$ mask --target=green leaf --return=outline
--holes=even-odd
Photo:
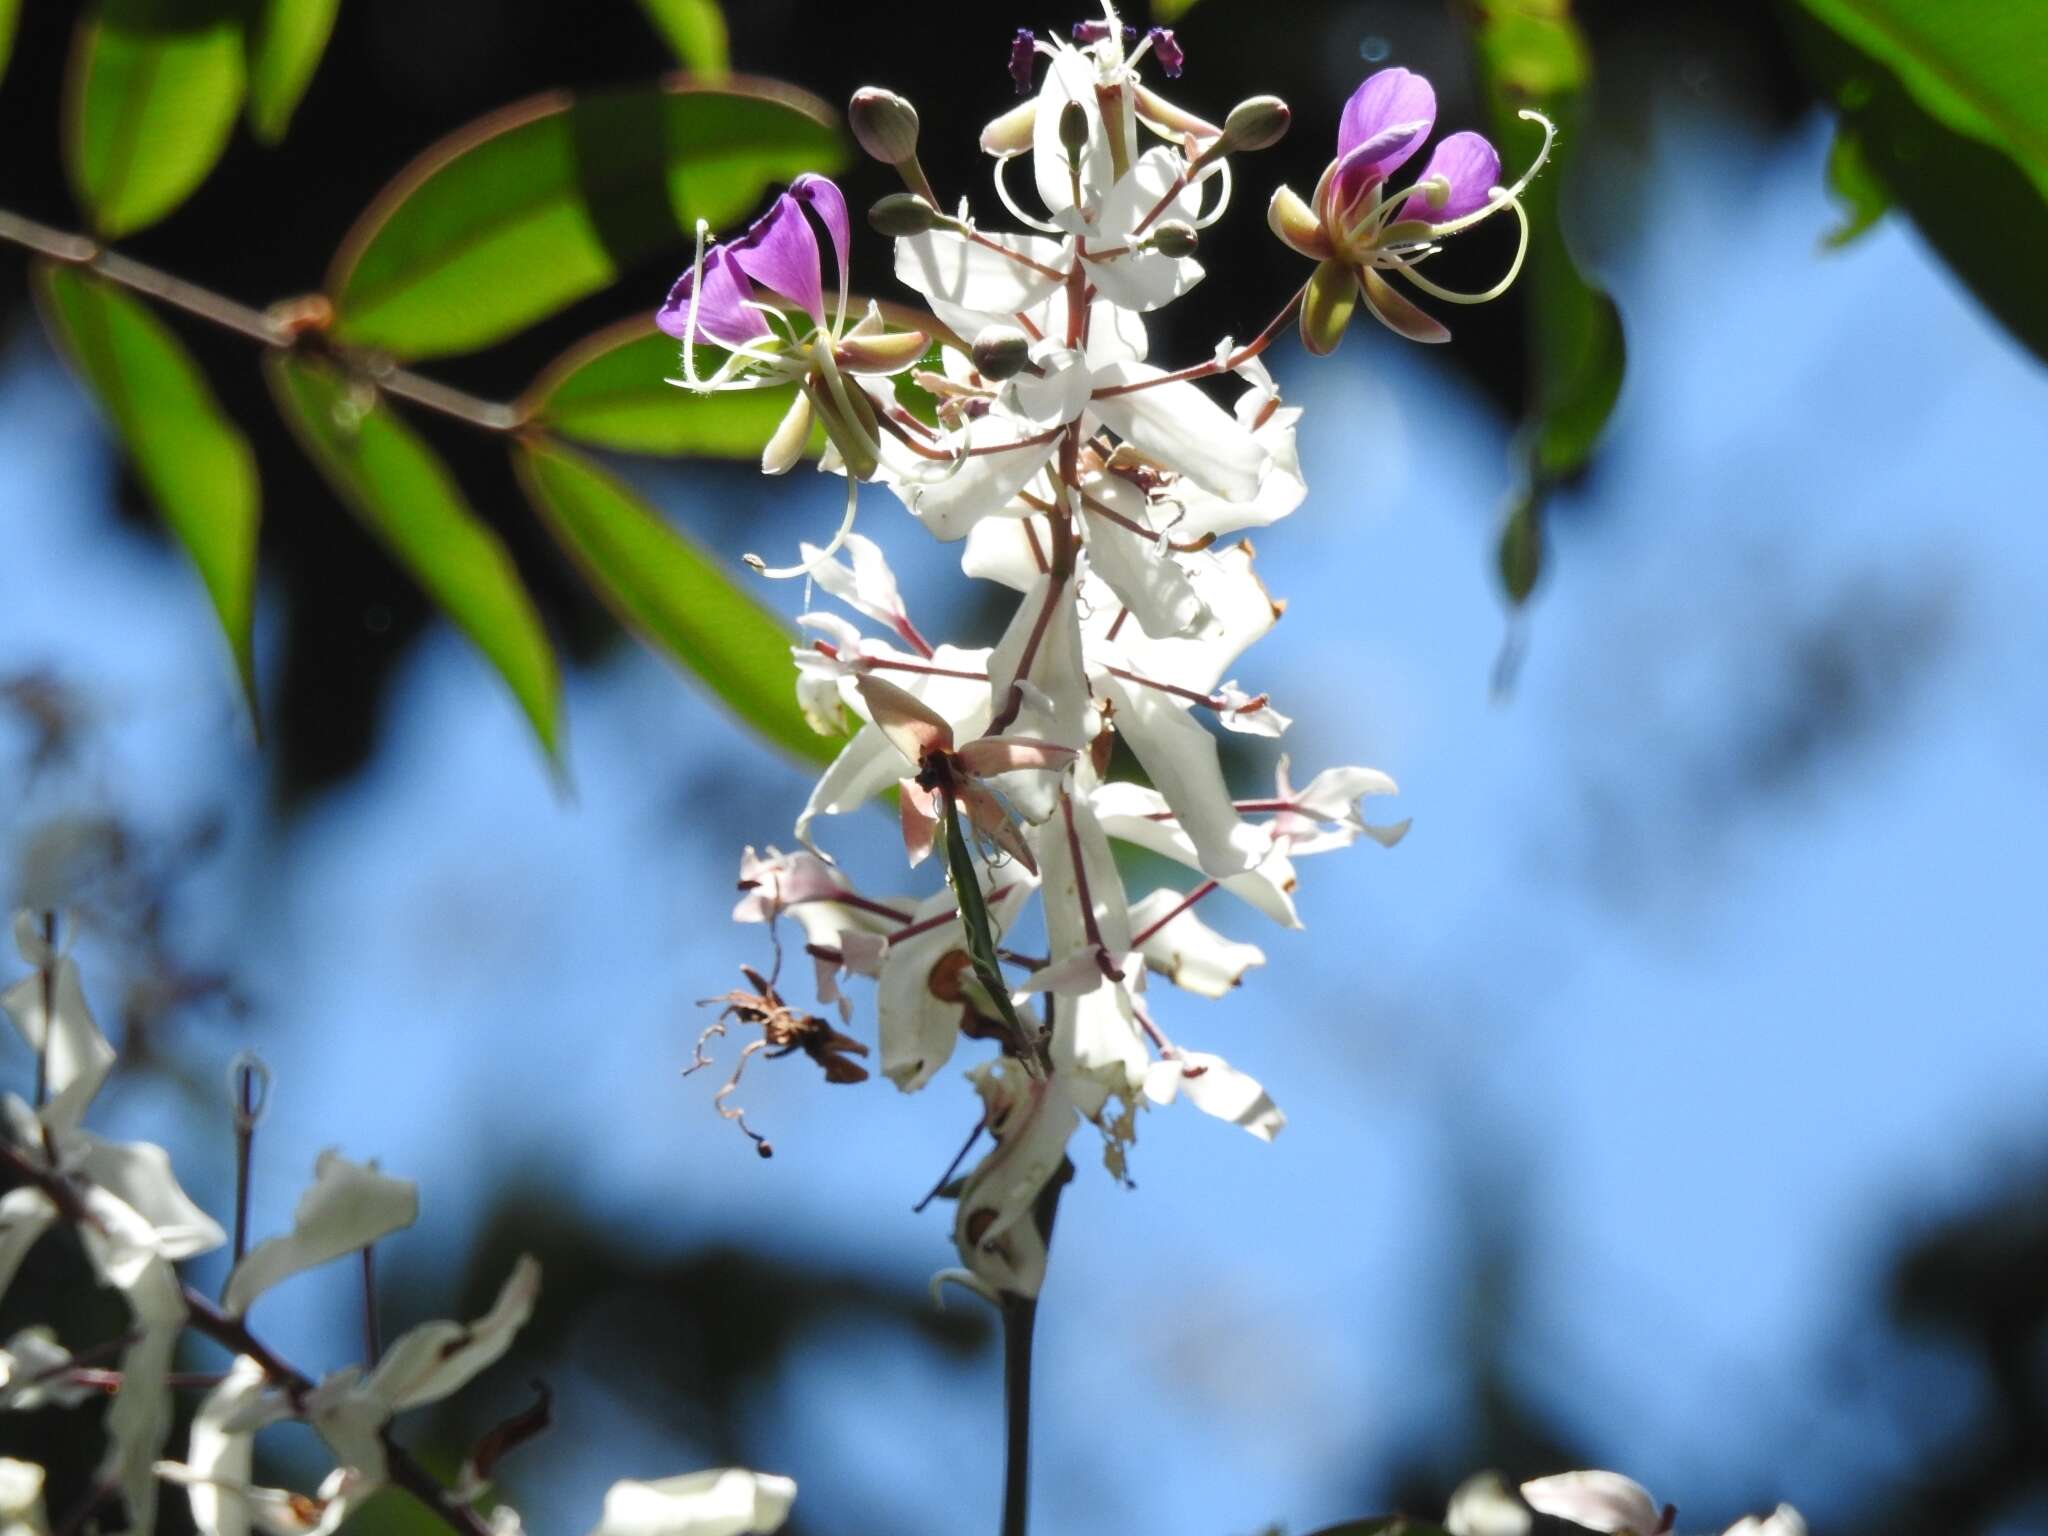
[[[339,6],[339,0],[256,0],[257,7],[248,34],[248,114],[251,132],[262,143],[273,146],[284,139],[292,117],[312,79],[329,40]]]
[[[550,94],[484,119],[431,150],[398,178],[358,220],[327,280],[341,339],[411,358],[456,353],[486,346],[611,284],[624,268],[664,250],[687,248],[699,218],[722,230],[752,211],[769,185],[808,170],[831,172],[845,156],[831,113],[813,98],[782,85],[736,80],[717,90],[679,79],[656,87],[571,96]]]
[[[659,456],[685,455],[757,460],[794,398],[797,386],[698,395],[666,382],[680,373],[679,344],[645,319],[634,319],[600,332],[567,353],[537,378],[521,407],[531,420],[562,436],[596,447]],[[822,432],[814,429],[814,451],[822,451]]]
[[[165,217],[205,179],[227,145],[244,93],[244,53],[239,0],[104,0],[79,28],[67,79],[63,129],[64,156],[72,185],[96,232],[107,238],[121,237]]]
[[[685,68],[706,81],[722,80],[729,72],[728,34],[723,12],[716,0],[640,0],[643,10]]]
[[[497,536],[479,520],[439,457],[369,386],[351,381],[326,362],[274,353],[264,360],[270,388],[288,425],[338,495],[478,647],[508,685],[551,757],[559,752],[559,678],[547,636],[510,557]]]
[[[1887,196],[1910,216],[1927,240],[2001,322],[2041,358],[2048,361],[2048,285],[2041,281],[2041,252],[2048,247],[2048,68],[2042,8],[2030,0],[1785,0],[1794,40],[1822,96],[1832,104],[1860,162],[1865,192],[1850,205],[1858,214],[1872,199]],[[1845,186],[1831,155],[1830,182],[1839,193]]]
[[[10,57],[19,17],[20,0],[0,0],[0,78],[4,78],[8,61]]]
[[[1836,249],[1853,241],[1874,226],[1890,208],[1891,198],[1870,168],[1855,133],[1845,127],[1838,127],[1830,148],[1826,171],[1829,190],[1843,207],[1844,223],[1824,236],[1824,245]]]
[[[1185,15],[1195,4],[1197,0],[1152,0],[1151,15],[1154,22],[1163,25],[1175,22]]]
[[[956,897],[970,961],[988,1001],[994,1005],[1017,1046],[1023,1049],[1031,1037],[1015,1011],[1011,991],[1001,971],[992,925],[965,834],[957,802],[949,798],[943,812],[948,878]]]
[[[573,450],[533,436],[514,447],[515,467],[532,503],[553,534],[620,621],[699,680],[749,726],[793,756],[812,762],[829,762],[842,743],[813,733],[796,703],[790,651],[796,633],[752,596],[710,555],[680,533],[622,482]]]
[[[1551,163],[1521,197],[1533,230],[1523,277],[1531,346],[1531,409],[1520,443],[1526,489],[1504,535],[1500,562],[1511,601],[1519,604],[1535,584],[1537,540],[1526,536],[1540,521],[1541,505],[1554,487],[1586,466],[1619,394],[1627,354],[1619,313],[1611,298],[1583,275],[1571,255],[1561,222],[1560,193],[1584,117],[1584,95],[1590,80],[1590,54],[1566,0],[1478,0],[1476,41],[1482,84],[1510,175],[1536,145],[1536,126],[1516,116],[1524,107],[1541,111],[1558,126]]]
[[[123,291],[74,268],[45,265],[34,274],[44,313],[75,369],[97,398],[163,518],[198,570],[228,642],[252,720],[256,714],[251,642],[261,493],[255,458],[246,437],[225,415],[201,371],[177,337],[148,307]]]

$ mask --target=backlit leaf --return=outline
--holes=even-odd
[[[809,762],[828,762],[842,743],[819,736],[809,728],[796,702],[790,650],[796,633],[739,585],[735,575],[667,522],[632,489],[581,454],[537,436],[521,441],[514,451],[515,467],[538,513],[614,614],[652,647],[671,658],[725,704],[739,719],[786,752]]]
[[[718,0],[640,0],[643,9],[686,70],[707,81],[722,79],[729,71],[728,31]]]
[[[1824,244],[1835,249],[1851,242],[1874,226],[1890,207],[1890,196],[1871,169],[1853,130],[1839,126],[1830,148],[1826,171],[1829,190],[1842,206],[1843,223],[1824,237]]]
[[[7,64],[10,56],[19,18],[20,0],[0,0],[0,79],[4,79]]]
[[[2048,249],[2048,57],[2042,7],[2027,0],[1785,0],[1793,38],[1823,98],[1837,109],[1841,133],[1854,145],[1862,187],[1850,206],[1858,213],[1888,195],[1992,313],[2038,356],[2048,361],[2048,284],[2043,284],[2041,252]],[[1845,189],[1840,166],[1831,156],[1830,182],[1838,193]]]
[[[536,611],[502,542],[477,517],[439,457],[370,387],[347,379],[329,363],[272,353],[264,362],[273,394],[288,425],[338,495],[466,634],[505,680],[550,755],[559,748],[559,683],[554,657]]]
[[[256,714],[251,648],[261,490],[254,455],[243,433],[226,417],[205,378],[177,336],[146,305],[121,290],[77,269],[44,265],[35,275],[43,310],[71,362],[100,403],[158,510],[196,567],[226,636],[253,720]]]
[[[809,171],[831,172],[845,155],[829,111],[815,99],[780,84],[734,80],[717,89],[674,78],[659,87],[538,98],[482,120],[427,153],[387,188],[350,234],[328,278],[340,338],[410,358],[482,348],[610,284],[624,268],[661,250],[687,250],[698,218],[723,231],[753,212],[770,184]]]
[[[109,238],[124,236],[167,215],[203,181],[227,145],[244,93],[244,50],[240,0],[101,0],[80,25],[67,78],[63,130],[64,157],[71,182],[97,233]]]
[[[258,0],[248,33],[248,115],[252,133],[263,143],[275,145],[285,137],[292,116],[312,80],[332,32],[340,0]]]
[[[1510,602],[1523,602],[1538,580],[1542,509],[1551,490],[1586,466],[1619,394],[1627,357],[1621,321],[1612,299],[1584,276],[1572,258],[1561,219],[1560,190],[1580,136],[1592,60],[1566,0],[1477,0],[1476,38],[1481,80],[1509,176],[1515,173],[1538,142],[1536,126],[1516,116],[1525,107],[1544,112],[1559,128],[1551,162],[1522,196],[1533,229],[1522,284],[1529,317],[1532,404],[1520,441],[1525,486],[1505,526],[1499,561]]]

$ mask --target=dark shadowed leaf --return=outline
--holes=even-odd
[[[288,424],[335,491],[480,649],[510,688],[551,756],[559,748],[559,682],[554,658],[536,611],[501,541],[477,517],[437,454],[373,391],[317,360],[273,354],[264,361],[273,394]]]
[[[1853,220],[1885,196],[1910,214],[1921,233],[1993,314],[2039,357],[2048,361],[2048,284],[2042,283],[2042,254],[2048,244],[2048,15],[2030,0],[1989,0],[1967,5],[1947,0],[1786,0],[1795,42],[1825,100],[1837,109],[1842,134],[1855,146],[1862,190],[1850,200]],[[1833,156],[1829,178],[1837,193],[1846,189]]]
[[[1848,244],[1873,227],[1890,207],[1890,196],[1871,170],[1854,131],[1839,126],[1830,148],[1826,172],[1829,189],[1843,209],[1843,224],[1825,234],[1824,243],[1833,249]]]
[[[717,90],[674,78],[659,87],[538,98],[482,120],[436,147],[399,176],[356,224],[327,280],[342,339],[412,357],[455,353],[488,345],[610,284],[624,267],[665,249],[686,250],[699,218],[722,231],[754,211],[768,185],[807,170],[831,172],[844,155],[831,113],[815,98],[771,82],[733,80]]]
[[[625,322],[597,334],[564,355],[535,381],[521,410],[559,435],[593,446],[652,455],[757,459],[794,399],[795,386],[704,395],[693,394],[665,381],[680,373],[679,344],[644,319]],[[700,366],[716,367],[717,358],[699,348]],[[813,438],[822,447],[822,432]]]
[[[252,719],[256,716],[250,636],[255,590],[260,494],[255,457],[242,432],[225,416],[201,371],[178,339],[148,307],[126,293],[78,270],[46,265],[35,274],[43,309],[67,357],[96,396],[166,523],[188,553],[206,588],[229,644]]]
[[[1150,13],[1154,21],[1163,24],[1172,24],[1193,8],[1197,0],[1152,0]]]
[[[284,139],[292,116],[312,80],[332,31],[340,0],[257,0],[248,33],[248,115],[252,133],[263,143],[273,145]]]
[[[1413,1520],[1400,1516],[1369,1518],[1320,1529],[1309,1536],[1447,1536],[1442,1527],[1432,1523]]]
[[[717,0],[640,0],[643,8],[685,69],[710,82],[723,78],[729,71],[728,33],[724,17]]]
[[[81,22],[68,70],[62,144],[70,181],[95,230],[108,239],[126,235],[169,214],[204,180],[225,148],[241,106],[244,86],[244,50],[240,0],[103,0]]]
[[[632,490],[602,468],[572,450],[537,437],[522,442],[514,449],[515,467],[538,513],[619,620],[697,679],[748,725],[786,752],[812,763],[829,761],[842,743],[813,733],[796,704],[790,652],[796,633],[738,585],[735,575],[675,529]]]
[[[1610,297],[1587,280],[1572,257],[1560,220],[1560,191],[1580,136],[1591,57],[1566,0],[1478,0],[1476,19],[1480,74],[1507,172],[1515,175],[1537,143],[1535,126],[1518,118],[1518,111],[1529,107],[1547,114],[1559,127],[1552,162],[1522,196],[1533,230],[1523,282],[1530,320],[1532,409],[1521,439],[1525,485],[1505,528],[1499,561],[1510,600],[1519,605],[1533,589],[1540,570],[1542,507],[1551,489],[1585,467],[1618,396],[1626,360],[1620,316]]]

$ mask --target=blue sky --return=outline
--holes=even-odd
[[[1769,147],[1695,120],[1665,119],[1636,238],[1598,253],[1630,325],[1631,373],[1598,472],[1557,508],[1552,562],[1513,699],[1488,691],[1503,624],[1486,553],[1507,486],[1507,426],[1427,354],[1362,327],[1328,364],[1284,354],[1281,383],[1301,405],[1308,506],[1259,540],[1261,572],[1290,612],[1239,673],[1299,719],[1287,743],[1299,770],[1364,761],[1396,774],[1415,833],[1394,853],[1366,847],[1305,866],[1302,935],[1215,913],[1270,960],[1224,1003],[1160,995],[1168,1028],[1260,1075],[1292,1120],[1270,1149],[1181,1107],[1146,1117],[1128,1193],[1088,1166],[1065,1200],[1041,1337],[1041,1528],[1239,1534],[1351,1516],[1371,1472],[1468,1411],[1451,1390],[1472,1187],[1494,1191],[1527,1245],[1509,1352],[1518,1380],[1580,1438],[1706,1523],[1778,1495],[1822,1509],[1900,1450],[1961,1429],[1968,1406],[1935,1389],[1922,1423],[1875,1423],[1835,1395],[1826,1362],[1875,1310],[1889,1242],[2040,1157],[2048,978],[2035,873],[2048,864],[2047,532],[2039,508],[2048,383],[1894,220],[1843,254],[1822,254],[1821,125]],[[704,997],[763,955],[762,933],[726,923],[739,843],[786,841],[807,780],[755,747],[654,658],[632,649],[568,683],[574,801],[557,798],[508,699],[452,633],[434,632],[407,665],[370,768],[283,830],[261,819],[263,763],[237,730],[226,665],[196,583],[167,548],[111,524],[105,439],[77,395],[25,341],[0,373],[0,656],[55,665],[87,688],[108,728],[83,782],[42,787],[11,824],[111,800],[159,821],[225,799],[235,847],[187,941],[237,964],[278,1080],[254,1225],[281,1225],[317,1150],[333,1143],[423,1181],[423,1219],[400,1261],[433,1266],[463,1252],[482,1186],[507,1165],[565,1169],[594,1214],[660,1249],[731,1238],[916,1284],[951,1257],[943,1213],[910,1214],[974,1113],[950,1072],[915,1099],[756,1069],[743,1100],[780,1149],[768,1165],[710,1111],[711,1081],[679,1079]],[[808,1340],[770,1403],[812,1530],[953,1533],[995,1507],[996,1360],[956,1365],[857,1335]],[[587,1526],[610,1478],[688,1470],[699,1455],[622,1412],[603,1382],[569,1379],[559,1429],[511,1491],[536,1531]],[[162,1084],[110,1093],[102,1128],[172,1141],[194,1188],[225,1190],[223,1138],[194,1131],[188,1092]],[[353,1344],[354,1299],[338,1274],[266,1300],[265,1330],[312,1368],[341,1361]],[[836,517],[835,481],[758,487],[748,545],[772,553]],[[878,499],[869,521],[912,591],[943,581],[951,558]],[[879,815],[832,832],[850,867],[891,884],[890,829]],[[201,1093],[241,1042],[219,1021],[179,1040]],[[688,523],[693,482],[658,481]]]

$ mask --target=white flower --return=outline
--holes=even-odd
[[[590,1536],[763,1536],[782,1527],[795,1497],[796,1484],[788,1478],[738,1469],[723,1469],[651,1481],[620,1480],[606,1493],[601,1520]]]
[[[1623,1475],[1609,1471],[1589,1470],[1563,1473],[1522,1483],[1520,1494],[1535,1512],[1563,1519],[1610,1536],[1661,1536],[1671,1529],[1673,1510],[1659,1507],[1645,1488]]]
[[[221,1303],[232,1316],[242,1315],[257,1297],[286,1278],[363,1248],[414,1223],[418,1212],[418,1191],[415,1182],[382,1175],[373,1165],[355,1165],[330,1148],[316,1159],[315,1181],[299,1199],[291,1233],[263,1241],[248,1252],[230,1275]]]
[[[1498,1472],[1484,1471],[1466,1479],[1453,1493],[1449,1501],[1444,1525],[1450,1536],[1527,1536],[1533,1523],[1530,1511],[1510,1490]]]
[[[0,1536],[46,1536],[47,1529],[42,1496],[44,1477],[43,1469],[36,1464],[9,1457],[0,1457]]]
[[[1223,1058],[1206,1052],[1183,1051],[1153,1064],[1146,1072],[1144,1088],[1147,1097],[1160,1104],[1171,1103],[1178,1093],[1203,1112],[1244,1129],[1258,1139],[1270,1142],[1286,1124],[1286,1118],[1255,1079],[1229,1065]]]
[[[1723,1536],[1807,1536],[1808,1528],[1803,1518],[1793,1506],[1781,1502],[1770,1515],[1764,1516],[1747,1516],[1730,1526]]]
[[[1221,997],[1240,984],[1247,970],[1265,963],[1265,954],[1255,945],[1233,941],[1213,931],[1189,906],[1182,892],[1164,888],[1154,891],[1130,908],[1130,922],[1140,936],[1136,943],[1149,968],[1185,990],[1207,997]]]
[[[19,1330],[0,1351],[0,1410],[30,1411],[46,1405],[70,1407],[98,1396],[96,1389],[67,1378],[67,1372],[73,1357],[49,1328],[38,1326]]]
[[[1004,1294],[1035,1298],[1044,1280],[1047,1247],[1036,1216],[1041,1197],[1066,1170],[1065,1148],[1079,1120],[1062,1077],[1028,1073],[1014,1058],[1004,1057],[975,1069],[969,1076],[984,1099],[987,1127],[998,1143],[968,1176],[958,1198],[954,1238],[966,1270],[942,1272],[933,1283],[952,1278],[993,1300]]]
[[[41,1061],[48,1096],[43,1109],[43,1120],[60,1134],[74,1131],[115,1061],[115,1053],[92,1018],[84,997],[75,961],[46,943],[35,915],[24,910],[15,916],[14,931],[19,950],[36,971],[0,993],[0,1008],[5,1010],[33,1056]]]
[[[251,1526],[248,1486],[253,1467],[254,1432],[232,1427],[261,1397],[268,1383],[265,1371],[254,1359],[238,1356],[223,1380],[209,1392],[194,1414],[185,1462],[158,1462],[156,1475],[186,1486],[194,1525],[201,1536],[245,1536]]]

